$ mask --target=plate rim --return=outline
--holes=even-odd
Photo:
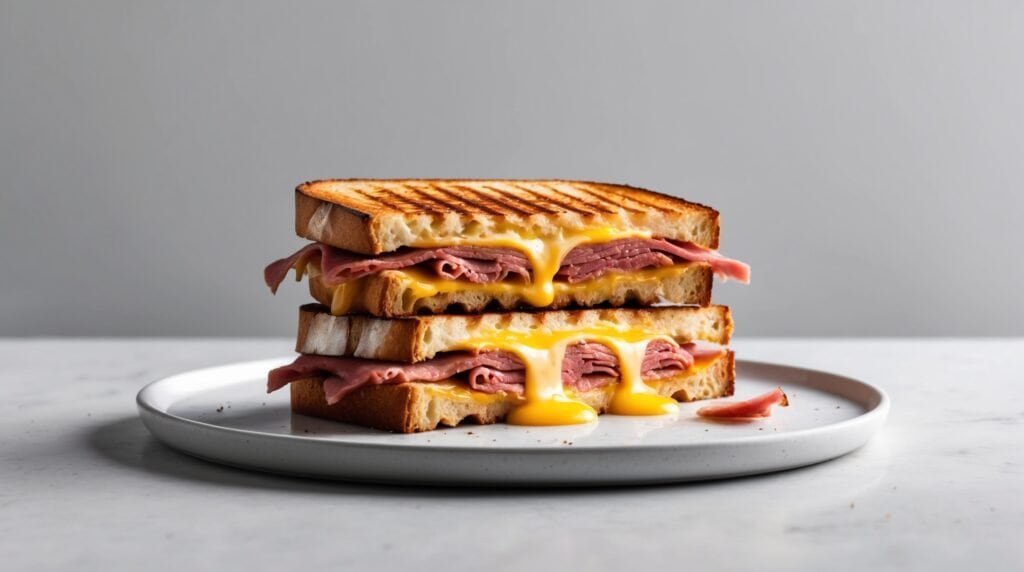
[[[143,422],[147,414],[191,428],[219,432],[240,437],[255,437],[274,440],[284,443],[293,442],[326,446],[396,451],[407,450],[467,454],[532,454],[581,455],[605,452],[619,452],[625,449],[640,449],[651,452],[677,450],[684,448],[707,447],[734,447],[755,444],[770,444],[813,436],[824,432],[841,431],[851,426],[869,424],[875,422],[884,423],[891,406],[891,401],[887,393],[877,385],[841,374],[817,369],[765,361],[736,359],[737,370],[742,366],[780,368],[818,376],[826,376],[864,387],[875,393],[878,399],[876,404],[855,417],[826,425],[778,433],[737,437],[711,443],[669,444],[592,445],[576,447],[537,447],[523,446],[501,447],[468,445],[464,446],[414,443],[368,443],[259,431],[218,425],[181,416],[157,407],[150,402],[149,394],[160,390],[159,385],[171,382],[180,377],[214,373],[218,370],[250,366],[260,363],[277,363],[286,357],[244,361],[189,370],[163,377],[146,384],[136,395],[136,404]],[[381,432],[390,435],[399,436],[402,434]],[[160,437],[150,428],[154,436]]]

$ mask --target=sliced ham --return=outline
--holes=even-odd
[[[687,262],[707,262],[719,278],[736,280],[743,283],[749,283],[751,269],[746,264],[723,256],[716,251],[687,242],[679,242],[653,238],[649,239],[623,239],[605,243],[580,245],[573,249],[564,259],[556,278],[572,283],[597,278],[610,271],[629,272],[646,268],[664,266]]]
[[[338,284],[386,270],[395,270],[422,265],[443,278],[465,280],[472,283],[487,283],[511,280],[530,281],[531,265],[525,255],[515,249],[468,246],[459,246],[424,249],[406,249],[377,256],[361,255],[319,243],[311,243],[288,257],[275,261],[266,267],[264,274],[266,284],[275,292],[292,267],[317,259],[324,279],[329,284]],[[718,252],[689,243],[655,239],[622,239],[605,243],[579,245],[566,255],[556,279],[572,283],[597,278],[611,272],[630,272],[692,261],[709,263],[718,277],[749,283],[750,267],[741,262],[723,257]]]
[[[785,407],[789,405],[788,398],[781,388],[777,388],[771,391],[748,400],[707,406],[703,407],[696,412],[699,416],[711,418],[762,418],[771,416],[771,407],[777,405]]]
[[[517,356],[507,351],[489,351],[480,353],[454,352],[421,363],[413,364],[356,358],[309,355],[301,355],[291,364],[272,370],[268,377],[268,393],[282,388],[292,381],[310,377],[324,377],[324,391],[328,403],[336,403],[350,392],[367,385],[412,382],[431,382],[445,380],[464,373],[471,389],[487,393],[505,392],[523,394],[525,381],[525,366]],[[577,391],[587,391],[615,381],[619,377],[617,357],[606,346],[590,341],[567,347],[563,363],[563,384]],[[649,343],[642,367],[642,376],[646,379],[668,378],[694,364],[694,354],[707,356],[724,352],[724,347],[711,344],[683,344],[677,347],[661,340]]]
[[[264,269],[264,280],[274,293],[286,277],[289,270],[298,265],[318,258],[320,269],[325,281],[330,284],[338,284],[387,270],[396,270],[418,265],[425,264],[441,277],[449,279],[461,279],[474,283],[485,283],[501,281],[512,278],[528,281],[530,276],[530,262],[524,255],[512,249],[463,246],[428,249],[407,249],[374,257],[361,255],[319,243],[311,243],[290,256],[273,262]]]
[[[335,403],[352,391],[366,385],[397,383],[416,381],[428,382],[445,380],[459,373],[478,366],[501,367],[503,362],[492,352],[473,354],[466,352],[456,352],[424,362],[412,364],[346,357],[301,355],[291,364],[271,370],[268,375],[268,393],[278,390],[295,380],[315,376],[325,376],[324,389],[328,403]]]
[[[697,341],[684,344],[681,345],[685,349],[696,359],[703,359],[716,357],[722,354],[726,351],[725,347],[721,345],[709,342],[701,341]]]

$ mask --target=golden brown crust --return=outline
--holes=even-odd
[[[371,226],[372,218],[363,213],[344,208],[336,208],[334,204],[317,199],[297,191],[295,195],[296,218],[295,223],[296,235],[306,236],[316,232],[325,233],[323,242],[345,248],[354,252],[371,253],[374,249],[373,238],[374,234]]]
[[[466,422],[489,424],[501,421],[518,401],[517,397],[509,395],[490,395],[471,391],[462,386],[458,393],[440,389],[444,384],[418,383],[406,383],[395,385],[376,385],[364,387],[348,395],[339,403],[328,406],[323,394],[321,377],[294,381],[291,386],[292,410],[296,413],[395,432],[408,433],[433,430],[441,426],[454,426]],[[735,375],[735,358],[730,350],[727,354],[706,368],[695,373],[687,373],[668,379],[648,382],[659,394],[673,397],[679,401],[690,401],[728,396],[733,394]],[[600,388],[575,395],[602,413],[607,410],[616,383]]]
[[[391,431],[404,433],[415,432],[410,413],[417,409],[414,402],[417,397],[415,389],[411,384],[389,385],[380,385],[355,391],[338,404],[330,405],[325,400],[322,387],[322,379],[310,379],[293,382],[290,386],[292,410],[297,413]]]
[[[513,312],[455,315],[434,315],[387,319],[368,316],[332,316],[324,306],[312,304],[301,307],[296,351],[309,354],[346,356],[413,363],[429,359],[438,353],[460,349],[463,342],[482,333],[504,330],[529,331],[540,328],[562,330],[611,325],[628,326],[661,333],[682,342],[700,340],[726,345],[729,341],[733,328],[730,309],[726,306],[690,307],[612,308],[534,312]]]
[[[548,180],[372,179],[336,179],[305,182],[296,188],[296,231],[298,235],[362,254],[378,254],[395,250],[419,240],[453,237],[485,236],[497,227],[508,225],[542,235],[561,228],[580,228],[586,226],[610,226],[615,228],[649,230],[657,236],[688,241],[710,248],[718,248],[719,214],[713,208],[633,186],[583,181]]]

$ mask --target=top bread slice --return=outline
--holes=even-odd
[[[565,230],[599,227],[650,232],[655,237],[691,242],[707,248],[718,249],[719,213],[712,208],[648,190],[624,185],[560,180],[480,180],[426,179],[389,180],[347,179],[306,182],[296,189],[296,231],[299,236],[350,251],[370,255],[393,251],[403,247],[451,238],[484,238],[505,231],[514,230],[522,235],[549,236]]]
[[[449,314],[386,319],[369,316],[333,316],[325,306],[310,304],[301,307],[296,349],[300,353],[333,356],[345,356],[411,363],[429,360],[439,353],[461,349],[460,344],[479,334],[496,331],[514,331],[527,332],[544,328],[555,331],[600,326],[626,326],[646,330],[671,337],[679,342],[704,341],[726,345],[734,328],[730,311],[727,306],[689,307],[661,307],[636,309],[614,308],[533,312],[509,312],[459,315]]]

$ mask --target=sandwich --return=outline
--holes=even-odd
[[[334,180],[305,183],[295,190],[295,233],[313,242],[265,268],[265,281],[274,293],[292,268],[298,280],[307,274],[311,296],[336,314],[361,313],[390,317],[451,312],[663,304],[707,306],[710,302],[713,276],[749,282],[749,266],[718,254],[719,216],[715,209],[630,186],[562,181],[378,180]]]
[[[292,409],[298,413],[402,433],[426,431],[467,422],[487,424],[507,419],[519,425],[559,425],[592,422],[598,414],[653,415],[674,412],[677,402],[733,395],[734,357],[727,345],[733,327],[729,310],[724,306],[570,310],[535,313],[518,312],[471,315],[436,315],[391,319],[363,316],[332,316],[323,305],[301,307],[297,351],[303,354],[292,363],[269,372],[269,392],[290,386]]]
[[[734,356],[728,345],[734,325],[729,308],[711,304],[712,276],[749,282],[749,266],[718,254],[719,214],[711,208],[635,187],[566,181],[334,180],[301,184],[296,191],[296,234],[313,242],[266,267],[264,277],[273,292],[293,269],[297,279],[307,276],[314,303],[300,308],[295,362],[269,372],[267,391],[289,388],[293,412],[395,432],[420,432],[468,422],[481,424],[557,425],[593,422],[599,414],[656,415],[677,411],[677,402],[732,396],[735,378]]]

